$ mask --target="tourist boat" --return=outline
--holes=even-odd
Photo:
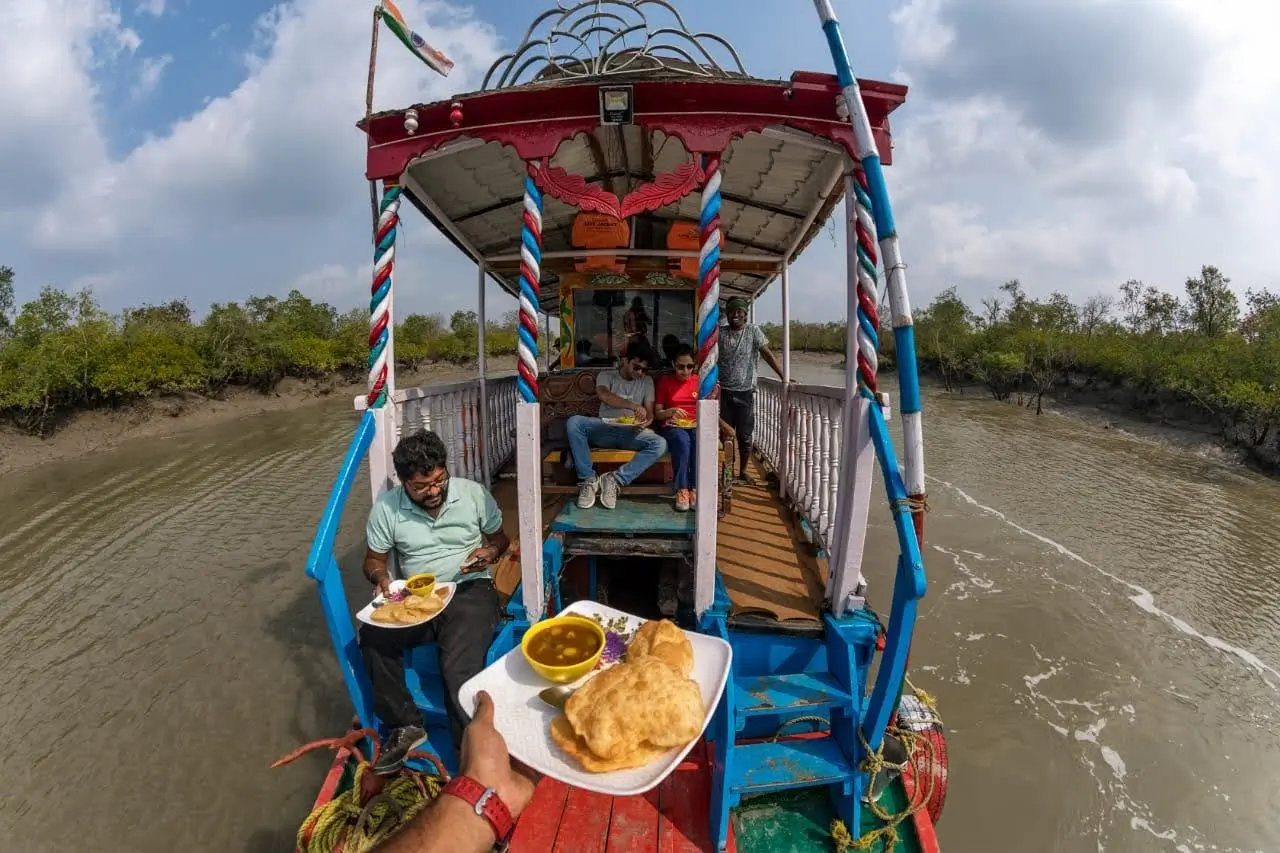
[[[837,74],[797,72],[784,81],[752,78],[728,41],[691,32],[666,0],[568,1],[538,17],[517,49],[491,67],[479,92],[373,114],[370,64],[367,165],[375,223],[369,392],[355,400],[362,415],[315,538],[306,571],[314,580],[359,724],[377,728],[334,545],[340,518],[366,460],[373,500],[396,483],[389,456],[398,435],[424,427],[439,433],[450,449],[452,474],[488,483],[502,507],[514,547],[496,573],[506,612],[489,652],[491,662],[516,646],[527,628],[573,599],[621,595],[607,580],[624,563],[633,576],[666,559],[688,564],[694,578],[688,623],[733,645],[732,678],[704,738],[677,771],[648,795],[614,799],[543,779],[510,844],[513,851],[810,851],[833,849],[833,819],[866,849],[937,850],[934,831],[946,786],[944,746],[933,703],[903,689],[917,603],[926,590],[921,554],[924,499],[920,402],[904,273],[881,167],[891,161],[889,115],[906,100],[905,85],[854,79],[830,2],[816,3]],[[629,331],[623,315],[639,301],[655,344],[670,334],[699,353],[699,494],[720,496],[676,513],[663,464],[625,492],[614,511],[578,509],[555,439],[557,420],[593,410],[596,368],[612,363]],[[396,386],[392,294],[396,238],[405,201],[478,265],[479,376],[472,382],[416,388]],[[775,281],[782,288],[784,381],[760,380],[752,484],[729,486],[717,428],[717,341],[721,300],[736,294],[755,300]],[[790,383],[788,268],[843,202],[847,240],[849,333],[846,389]],[[876,465],[892,507],[899,553],[886,620],[871,609],[861,561]],[[519,353],[513,376],[488,377],[484,339],[486,282],[497,282],[519,308]],[[906,458],[900,469],[886,424],[891,402],[877,387],[880,254],[893,321]],[[410,683],[428,722],[432,748],[448,767],[456,760],[443,713],[433,648],[410,652]],[[317,802],[319,808],[352,783],[355,753],[341,750]],[[888,744],[911,749],[904,767],[875,772]],[[627,454],[597,450],[598,471],[620,463]],[[551,318],[558,322],[558,356],[550,357]]]

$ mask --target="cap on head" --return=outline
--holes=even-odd
[[[750,301],[743,297],[737,296],[728,299],[725,310],[729,313],[739,310],[748,311],[750,306]]]

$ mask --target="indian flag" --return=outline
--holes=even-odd
[[[382,0],[383,13],[381,17],[393,34],[413,53],[434,70],[443,76],[448,76],[455,63],[443,53],[429,45],[422,37],[408,27],[399,9],[392,0]]]

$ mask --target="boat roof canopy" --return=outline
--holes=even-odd
[[[666,0],[589,0],[566,3],[537,17],[519,48],[495,62],[479,91],[432,103],[372,114],[358,124],[368,137],[367,178],[400,183],[410,201],[455,245],[485,267],[511,294],[517,294],[525,179],[535,177],[544,197],[541,310],[558,309],[560,273],[574,268],[570,232],[580,209],[610,212],[630,221],[632,249],[650,250],[655,257],[633,259],[633,264],[665,268],[665,231],[676,220],[699,220],[701,171],[708,158],[719,157],[721,171],[722,297],[759,295],[778,272],[783,259],[794,260],[820,230],[844,194],[843,177],[856,163],[856,151],[839,84],[833,75],[797,71],[787,81],[749,78],[731,45],[714,35],[691,33]],[[906,86],[874,81],[859,81],[883,163],[891,163],[890,113],[906,99]],[[605,114],[604,90],[625,92],[627,106],[621,121]]]

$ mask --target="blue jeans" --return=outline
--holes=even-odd
[[[599,418],[575,415],[567,419],[566,432],[579,482],[595,479],[595,474],[590,455],[591,448],[628,450],[636,452],[634,458],[614,473],[620,485],[628,485],[655,463],[667,450],[667,441],[650,429],[639,430],[633,427],[606,424]]]
[[[667,426],[661,429],[659,434],[666,440],[671,456],[673,471],[673,490],[695,489],[697,480],[696,472],[697,448],[697,440],[696,429]]]

